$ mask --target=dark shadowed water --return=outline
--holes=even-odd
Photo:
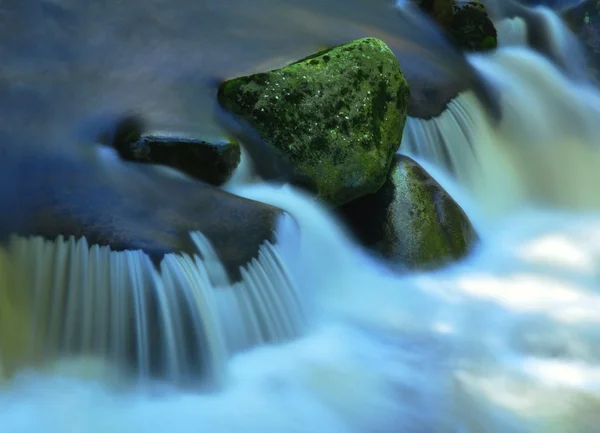
[[[141,1],[101,0],[39,0],[5,1],[0,4],[0,54],[3,63],[0,71],[0,106],[3,127],[11,131],[25,129],[42,135],[73,130],[84,119],[92,119],[102,114],[134,111],[145,116],[153,127],[198,131],[204,135],[219,135],[219,129],[211,122],[216,80],[276,66],[308,54],[321,47],[344,42],[363,36],[380,36],[393,47],[396,15],[387,0],[324,1],[320,0],[200,0],[155,0]]]

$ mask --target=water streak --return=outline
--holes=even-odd
[[[248,186],[227,185],[233,193],[280,207],[289,214],[278,221],[276,244],[263,244],[257,258],[242,270],[242,282],[230,284],[210,243],[199,233],[191,234],[197,248],[197,255],[167,255],[157,270],[141,251],[113,252],[78,239],[13,238],[9,247],[0,249],[0,329],[2,370],[11,375],[0,395],[0,420],[13,432],[115,431],[236,433],[323,432],[341,433],[438,432],[497,433],[564,432],[595,433],[600,422],[600,202],[597,192],[600,161],[595,129],[600,119],[600,93],[589,85],[574,81],[565,70],[523,46],[505,46],[489,56],[471,55],[470,64],[499,92],[502,121],[494,125],[474,95],[467,91],[452,102],[440,117],[429,120],[409,119],[401,148],[419,158],[446,190],[454,194],[485,235],[469,258],[437,272],[397,275],[354,243],[331,213],[289,186],[260,184]],[[152,382],[153,372],[175,384],[195,384],[199,366],[222,387],[217,390],[175,388]],[[144,387],[116,386],[109,379],[118,369],[137,366]],[[23,365],[40,366],[34,371],[24,371]]]
[[[200,394],[161,389],[160,394],[120,391],[79,378],[29,373],[15,377],[9,392],[0,394],[0,416],[12,425],[31,431],[57,432],[79,423],[91,432],[113,427],[130,431],[160,431],[167,426],[174,432],[194,431],[199,426],[210,426],[210,432],[311,432],[325,428],[333,432],[386,432],[400,425],[406,432],[457,431],[479,432],[482,424],[488,432],[567,431],[593,433],[600,404],[600,360],[597,310],[600,306],[600,215],[569,212],[531,212],[512,217],[467,260],[438,273],[399,277],[383,271],[361,248],[347,248],[351,242],[339,230],[330,234],[337,221],[303,196],[287,189],[263,186],[245,189],[244,196],[267,196],[293,213],[302,234],[299,240],[296,224],[282,223],[277,233],[284,263],[286,251],[296,255],[289,274],[305,297],[313,297],[313,306],[323,320],[313,324],[311,332],[301,339],[239,353],[226,366],[227,384],[224,392]],[[322,268],[337,269],[338,279]],[[317,254],[317,251],[337,251],[341,254]],[[69,412],[56,410],[68,404]],[[561,248],[547,249],[553,243]]]
[[[5,282],[0,287],[1,296],[8,301],[7,321],[2,328],[2,347],[7,347],[0,358],[8,375],[18,366],[50,364],[63,357],[98,357],[127,370],[136,371],[142,381],[154,376],[177,384],[200,377],[222,382],[224,377],[223,368],[228,358],[237,352],[258,344],[286,341],[301,334],[307,325],[302,300],[289,278],[276,247],[268,242],[261,246],[257,257],[242,270],[242,281],[230,284],[222,265],[208,240],[201,233],[191,233],[199,254],[194,256],[171,254],[166,256],[158,271],[143,251],[114,252],[107,247],[89,246],[85,238],[58,238],[52,242],[38,237],[27,238],[13,237],[9,247],[1,251]],[[23,323],[16,329],[14,323],[13,310],[19,313]],[[7,344],[12,341],[22,341],[18,349]],[[241,325],[255,323],[254,328]]]
[[[498,127],[492,126],[471,94],[467,93],[461,95],[449,105],[447,110],[437,118],[427,121],[412,118],[407,121],[401,151],[420,160],[425,160],[454,174],[456,178],[469,192],[490,221],[500,218],[517,209],[528,207],[554,207],[587,210],[600,208],[600,201],[590,188],[599,182],[600,151],[596,143],[596,126],[600,120],[600,96],[596,88],[587,84],[573,83],[545,58],[522,47],[507,47],[498,50],[493,56],[472,56],[471,61],[493,86],[501,90],[503,119]]]

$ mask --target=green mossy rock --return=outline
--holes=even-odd
[[[377,193],[359,199],[343,207],[341,213],[361,242],[383,256],[398,264],[411,269],[433,269],[465,256],[476,236],[472,226],[465,213],[438,183],[430,177],[420,165],[408,157],[398,155],[395,159],[387,181]]]
[[[455,45],[461,49],[468,51],[484,51],[493,49],[497,47],[497,32],[484,7],[479,0],[473,0],[466,2],[462,0],[413,0],[421,9],[437,22],[446,32]]]
[[[457,7],[452,21],[450,25],[449,32],[456,45],[465,50],[477,52],[491,50],[497,48],[497,32],[484,7],[479,1],[476,0]]]
[[[341,205],[363,195],[377,191],[385,181],[392,159],[398,148],[406,119],[409,89],[395,56],[381,40],[366,38],[326,50],[277,70],[233,79],[225,82],[219,87],[218,98],[221,106],[250,125],[268,145],[271,151],[290,168],[289,181],[307,188],[332,205]],[[262,157],[254,154],[255,160]]]
[[[414,3],[424,12],[428,15],[440,26],[445,29],[449,28],[454,17],[456,9],[456,0],[413,0]]]
[[[423,268],[436,267],[464,256],[468,250],[468,246],[474,237],[474,230],[465,213],[440,185],[418,164],[410,158],[404,156],[399,158],[398,163],[392,173],[392,181],[396,186],[397,199],[394,205],[394,209],[398,219],[400,238],[402,248],[399,252],[403,257],[404,261],[414,267]]]

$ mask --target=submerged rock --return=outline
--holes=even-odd
[[[277,70],[236,78],[225,82],[219,87],[218,98],[223,108],[256,132],[261,140],[246,140],[249,152],[256,162],[263,158],[267,152],[274,161],[272,167],[277,167],[277,172],[265,173],[270,168],[262,163],[264,177],[282,177],[294,184],[305,187],[332,205],[341,205],[363,195],[377,191],[384,182],[392,159],[399,145],[406,118],[409,89],[395,56],[383,42],[372,38],[366,38],[326,50]]]
[[[395,159],[388,180],[378,192],[354,201],[340,209],[344,219],[361,242],[383,256],[398,264],[406,266],[411,269],[431,269],[442,265],[465,255],[476,236],[472,226],[464,212],[439,184],[428,175],[423,168],[409,157],[398,155]]]
[[[446,32],[455,45],[463,50],[472,51],[484,51],[496,48],[497,44],[497,32],[484,7],[479,0],[464,1],[460,0],[413,0],[418,6],[438,23]]]
[[[204,339],[190,323],[197,310],[180,289],[183,283],[201,292],[208,286],[180,266],[175,276],[164,268],[185,261],[183,255],[203,257],[207,266],[190,266],[220,288],[228,278],[231,283],[242,280],[241,268],[259,257],[259,248],[267,241],[275,242],[274,229],[282,209],[233,195],[206,183],[168,174],[154,165],[126,162],[115,156],[115,152],[98,141],[109,143],[121,132],[136,131],[134,121],[126,129],[123,122],[108,128],[97,128],[88,141],[73,140],[69,137],[48,138],[47,143],[8,137],[0,145],[0,176],[10,191],[0,190],[0,201],[3,211],[0,218],[0,375],[9,376],[16,370],[51,362],[58,356],[99,356],[123,367],[163,378],[170,373],[164,366],[172,350],[169,320],[184,335],[185,349],[180,353],[194,373],[206,370],[206,360],[197,360],[207,346]],[[217,261],[195,232],[200,232],[212,245],[223,266],[216,266]],[[141,312],[145,314],[146,332],[138,333],[140,323],[133,319]],[[159,308],[165,296],[179,300],[164,309]],[[138,251],[133,254],[99,254],[106,246],[115,252]],[[173,276],[169,285],[153,284],[160,272],[164,281]],[[134,285],[145,289],[142,301],[134,295]],[[97,332],[89,332],[91,317]],[[112,332],[115,323],[119,324],[118,336]],[[137,345],[137,337],[146,339],[143,345]],[[116,351],[113,339],[120,340]],[[149,361],[142,365],[141,356]],[[98,129],[108,133],[95,134]]]
[[[449,28],[454,17],[456,6],[456,0],[414,0],[412,1],[424,12],[428,15],[440,26],[445,29]]]
[[[162,379],[175,377],[169,365],[173,355],[173,344],[186,345],[178,354],[178,373],[197,376],[210,368],[210,358],[201,358],[208,344],[197,325],[197,306],[187,298],[182,287],[193,287],[196,293],[205,293],[208,287],[201,275],[219,288],[242,279],[240,268],[259,257],[259,248],[267,241],[275,242],[274,227],[282,209],[230,194],[217,187],[177,176],[171,176],[151,165],[130,163],[105,156],[106,146],[85,143],[68,154],[50,146],[41,147],[44,157],[13,158],[19,162],[18,195],[2,203],[5,210],[19,213],[19,220],[11,226],[0,226],[0,379],[28,366],[42,366],[58,357],[100,356],[107,359],[117,367],[136,371]],[[108,246],[113,251],[141,250],[149,256],[99,253],[98,246]],[[173,263],[182,263],[184,253],[202,258],[207,266],[188,264],[173,268]],[[199,231],[212,245],[222,267],[202,240],[197,241]],[[115,323],[119,324],[118,336],[111,332]],[[39,236],[50,242],[41,243],[32,236]],[[177,342],[168,340],[172,335],[181,336]],[[141,331],[139,317],[141,311],[144,317]],[[88,243],[74,243],[84,237]],[[156,283],[160,271],[163,283]],[[22,239],[14,243],[14,235],[28,240]],[[91,315],[90,311],[106,312]]]
[[[221,185],[227,181],[239,164],[241,156],[240,146],[237,142],[225,140],[215,140],[207,141],[183,133],[161,132],[142,133],[140,126],[131,120],[122,122],[115,136],[112,143],[124,160],[145,163],[165,165],[187,174],[192,177],[214,185]]]
[[[0,240],[5,238],[5,229],[22,236],[38,235],[53,241],[58,235],[79,237],[85,236],[90,245],[110,246],[114,251],[143,250],[158,264],[165,254],[184,252],[194,255],[197,251],[190,237],[190,232],[200,231],[211,241],[232,278],[239,278],[239,268],[256,257],[259,246],[266,240],[273,240],[274,223],[281,210],[269,205],[242,198],[205,183],[166,175],[151,165],[129,163],[81,156],[76,162],[61,155],[57,157],[48,156],[42,161],[34,159],[20,160],[21,168],[26,174],[19,185],[20,195],[16,207],[27,216],[12,228],[0,227]]]
[[[207,141],[181,134],[157,132],[143,135],[137,140],[129,144],[122,157],[132,161],[166,165],[179,170],[195,178],[214,185],[221,185],[229,179],[240,162],[241,156],[240,146],[236,141],[216,140]]]
[[[485,51],[497,48],[497,32],[484,7],[478,0],[461,4],[457,7],[453,18],[449,28],[449,32],[455,44],[462,49],[469,51]]]

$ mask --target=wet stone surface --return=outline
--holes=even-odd
[[[277,70],[233,79],[225,82],[219,87],[218,98],[222,107],[240,118],[257,132],[266,145],[259,149],[250,147],[249,152],[258,160],[265,151],[275,155],[289,166],[288,180],[313,192],[330,205],[341,205],[363,195],[377,191],[384,181],[393,156],[398,148],[406,117],[409,94],[408,86],[394,55],[383,42],[372,38],[366,38],[323,51]]]
[[[348,204],[340,209],[340,213],[359,241],[380,255],[394,263],[409,269],[430,269],[442,266],[465,255],[476,238],[473,228],[465,213],[440,185],[418,164],[409,157],[399,155],[395,157],[387,182],[377,193],[369,195]]]

